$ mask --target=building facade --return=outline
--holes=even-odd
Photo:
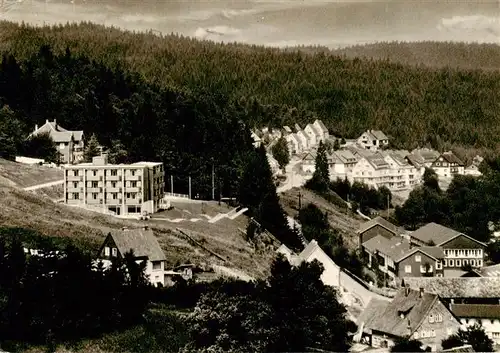
[[[368,130],[359,137],[357,141],[359,145],[368,150],[376,151],[381,148],[387,147],[389,144],[389,139],[382,131],[376,130]]]
[[[463,328],[465,329],[469,326],[472,326],[477,323],[483,327],[486,333],[496,344],[500,344],[500,304],[450,304],[450,309],[454,314],[455,316],[459,318]]]
[[[456,156],[451,152],[444,152],[435,160],[431,166],[438,176],[448,178],[450,178],[457,174],[461,175],[465,174],[465,164]]]
[[[120,231],[113,231],[108,234],[103,243],[99,251],[99,257],[103,262],[105,266],[109,266],[114,258],[123,258],[128,252],[133,251],[135,260],[139,262],[145,261],[146,265],[144,271],[151,284],[157,285],[159,284],[164,285],[165,281],[164,277],[166,258],[153,232],[148,227],[138,229],[130,229],[124,228]]]
[[[118,215],[129,216],[127,215],[139,216],[144,214],[157,212],[164,195],[164,177],[163,164],[155,162],[140,162],[132,164],[108,164],[106,155],[93,158],[93,163],[84,163],[77,165],[66,166],[64,172],[64,199],[66,204],[82,206],[92,209],[102,209]]]
[[[72,164],[81,162],[83,158],[84,140],[83,131],[69,131],[58,125],[56,120],[52,121],[46,120],[45,124],[39,127],[36,124],[34,130],[29,136],[35,136],[46,133],[49,135],[56,145],[56,147],[60,155],[60,162],[64,164]]]

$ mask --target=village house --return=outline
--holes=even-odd
[[[483,175],[482,174],[479,169],[479,168],[480,167],[475,164],[471,164],[465,168],[464,171],[464,175],[477,176]]]
[[[309,145],[311,148],[316,146],[319,145],[319,142],[322,141],[323,137],[322,133],[312,124],[307,124],[305,128],[304,127],[304,132],[307,134],[308,138]]]
[[[262,145],[262,140],[258,133],[257,132],[252,130],[251,132],[251,136],[254,142],[253,141],[253,146],[256,148],[260,147],[261,143]]]
[[[106,153],[100,156],[94,157],[92,163],[83,163],[76,165],[69,165],[64,168],[64,202],[69,205],[73,205],[96,210],[101,210],[106,213],[110,212],[115,215],[140,216],[146,213],[153,213],[158,211],[164,195],[164,177],[163,164],[159,162],[141,162],[130,164],[109,164]]]
[[[438,295],[426,292],[422,289],[414,290],[407,287],[400,289],[392,301],[388,302],[372,299],[356,321],[365,341],[374,348],[388,348],[394,346],[397,339],[408,338],[420,341],[424,347],[428,347],[433,351],[441,350],[441,344],[442,340],[457,332],[461,325],[459,321],[443,302]]]
[[[459,318],[463,328],[465,329],[469,326],[472,326],[477,323],[483,327],[486,333],[496,344],[500,344],[500,304],[450,304],[450,309],[457,318]]]
[[[308,151],[311,147],[309,137],[303,130],[301,130],[297,132],[296,135],[302,147],[302,152],[304,152]]]
[[[462,175],[464,174],[465,165],[452,151],[442,153],[432,164],[431,167],[436,173],[440,177],[450,178],[457,174]]]
[[[321,141],[325,142],[326,141],[329,139],[329,132],[328,130],[322,121],[318,119],[316,119],[313,124],[317,131],[319,131],[322,137],[321,136]]]
[[[368,130],[359,137],[357,141],[359,145],[366,149],[375,151],[381,148],[389,146],[389,139],[382,131],[378,130]]]
[[[109,266],[114,258],[124,258],[125,254],[133,250],[134,258],[139,262],[146,261],[145,273],[151,283],[155,285],[164,285],[164,275],[166,258],[152,230],[145,226],[144,228],[134,229],[123,228],[119,231],[114,230],[110,232],[104,241],[99,251],[99,257],[105,266]]]
[[[266,156],[271,169],[272,174],[275,175],[279,174],[281,170],[280,166],[277,160],[269,153],[267,153]]]
[[[347,150],[338,150],[328,155],[329,167],[330,178],[333,180],[346,177],[351,174],[355,166],[358,161],[358,159],[351,151]]]
[[[418,169],[408,161],[406,157],[408,153],[405,151],[385,151],[381,153],[384,157],[385,161],[389,164],[390,170],[389,188],[392,190],[402,190],[412,188],[419,184],[421,180],[421,175]]]
[[[72,164],[81,162],[83,158],[84,140],[83,131],[70,131],[65,129],[58,125],[56,120],[52,121],[46,120],[45,124],[39,127],[36,124],[34,130],[29,136],[36,136],[47,132],[56,145],[57,149],[60,154],[60,161],[64,164]]]
[[[390,167],[381,154],[378,153],[359,159],[353,169],[352,174],[347,176],[351,183],[356,182],[360,182],[373,187],[377,189],[382,186],[388,187],[391,185],[390,180]]]
[[[315,168],[316,152],[313,151],[309,151],[303,158],[301,164],[302,170],[304,173],[313,174],[315,170]]]
[[[362,224],[357,232],[359,241],[359,248],[362,249],[362,244],[375,237],[380,236],[390,239],[396,237],[401,237],[405,231],[402,229],[396,226],[382,217],[378,216],[377,217],[366,222]]]
[[[293,133],[292,129],[288,126],[284,126],[283,129],[284,130],[283,133],[285,135]]]
[[[287,142],[288,149],[290,156],[296,155],[302,153],[303,149],[303,147],[300,140],[297,136],[297,135],[293,133],[285,136],[285,139]]]
[[[467,235],[457,231],[435,223],[429,223],[410,234],[412,243],[419,246],[437,246],[442,248],[444,252],[443,269],[444,267],[444,276],[452,276],[464,272],[460,269],[464,266],[469,265],[474,268],[478,268],[483,267],[486,244],[478,241]]]

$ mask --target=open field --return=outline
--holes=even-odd
[[[275,253],[270,249],[255,250],[254,245],[246,242],[238,228],[245,229],[248,221],[247,217],[243,215],[234,220],[223,219],[213,224],[203,221],[196,223],[187,221],[178,223],[171,223],[167,221],[142,221],[117,218],[77,208],[55,203],[47,197],[8,186],[0,186],[0,206],[2,210],[0,217],[0,226],[29,228],[37,231],[44,235],[60,237],[69,237],[87,245],[96,251],[109,230],[118,229],[125,226],[132,228],[147,225],[154,230],[166,255],[169,265],[188,262],[203,265],[217,264],[242,270],[249,275],[255,277],[266,276]],[[160,213],[161,217],[178,218],[179,213],[185,213],[187,218],[195,217],[196,212],[201,212],[201,204],[172,202],[174,210]],[[216,202],[206,202],[203,207],[207,215],[214,215],[227,212],[231,209],[223,204],[219,206]],[[205,250],[189,241],[175,229],[181,229],[199,243],[218,254],[228,261],[222,261]],[[181,210],[190,210],[191,215],[186,212]]]
[[[285,211],[289,216],[294,217],[298,214],[299,204],[299,191],[301,196],[301,202],[302,206],[306,206],[309,203],[313,203],[321,210],[328,213],[328,220],[331,226],[332,227],[339,230],[342,234],[347,247],[350,249],[357,249],[358,243],[356,232],[358,229],[360,224],[365,221],[359,216],[354,214],[350,211],[345,209],[341,209],[311,191],[304,188],[294,188],[280,194],[280,201]]]
[[[55,181],[62,180],[64,177],[63,171],[60,169],[44,167],[36,165],[28,165],[14,162],[3,159],[0,158],[0,184],[22,187],[22,188],[36,185]]]

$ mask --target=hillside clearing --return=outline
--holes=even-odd
[[[17,186],[23,188],[36,185],[62,180],[64,176],[63,170],[59,169],[35,165],[28,165],[14,162],[3,159],[0,158],[0,184],[13,186]]]
[[[353,250],[358,248],[358,241],[356,232],[359,228],[359,225],[365,221],[359,216],[346,209],[341,209],[330,203],[322,197],[305,188],[294,188],[280,194],[280,198],[281,204],[288,216],[294,217],[298,215],[299,205],[299,191],[300,193],[302,207],[306,206],[309,202],[315,205],[323,212],[327,212],[328,216],[328,220],[331,227],[339,230],[342,234],[347,247]]]

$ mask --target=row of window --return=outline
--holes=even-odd
[[[105,252],[105,256],[110,256],[112,254],[113,257],[117,257],[118,255],[118,253],[117,248],[104,247],[106,248],[104,248]]]
[[[449,249],[445,249],[443,254],[447,257],[481,257],[483,256],[482,249],[455,249],[451,250]]]
[[[429,321],[429,323],[438,323],[443,321],[443,315],[439,313],[435,315],[434,314],[430,314],[428,319]]]
[[[130,199],[137,200],[138,203],[142,203],[142,199],[138,193],[126,193],[126,199]],[[106,199],[111,200],[120,200],[121,202],[121,194],[115,193],[106,193]],[[67,199],[72,200],[80,200],[80,193],[67,193]],[[95,200],[100,199],[102,204],[102,194],[98,193],[90,193],[88,197]]]
[[[84,169],[74,169],[72,170],[68,170],[67,173],[68,176],[83,176],[85,171]],[[109,170],[105,170],[106,175],[111,176],[115,176],[122,175],[122,172],[118,173],[118,169],[111,169]],[[131,176],[139,175],[141,169],[126,169],[126,174],[128,171]],[[97,169],[95,170],[88,170],[87,172],[87,176],[98,176],[98,171]]]
[[[418,340],[420,338],[427,338],[436,337],[436,333],[434,329],[430,329],[432,330],[422,330],[421,332],[415,331],[414,336],[414,338]]]
[[[468,265],[470,265],[473,267],[482,267],[483,265],[483,260],[479,259],[469,259],[471,260],[465,259],[455,259],[457,260],[449,259],[444,259],[444,266],[447,267],[460,267]]]

